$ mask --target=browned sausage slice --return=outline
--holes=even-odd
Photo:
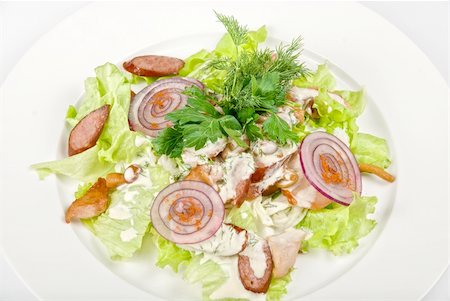
[[[88,190],[84,196],[75,200],[66,211],[65,218],[66,223],[70,223],[72,218],[89,218],[97,216],[106,211],[108,204],[108,193],[109,191],[106,182],[105,178],[99,178],[97,182]]]
[[[82,152],[94,146],[96,143],[101,133],[109,114],[109,105],[105,105],[91,112],[78,122],[78,123],[72,130],[69,137],[68,148],[68,152],[69,156],[71,156]]]
[[[180,59],[172,57],[165,56],[151,55],[146,55],[144,56],[139,56],[132,59],[123,63],[124,69],[133,74],[141,76],[155,77],[171,75],[176,75],[179,71],[184,65],[184,61]]]
[[[260,240],[256,243],[251,244],[250,239],[244,251],[239,254],[238,259],[238,268],[241,281],[245,289],[257,293],[266,293],[269,287],[273,268],[272,255],[268,243],[264,240]],[[252,267],[251,261],[255,261],[255,264],[265,264],[265,269],[262,276],[258,277]],[[260,257],[263,253],[264,257]],[[264,262],[258,262],[262,260]]]

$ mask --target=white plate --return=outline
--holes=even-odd
[[[93,67],[107,61],[118,62],[136,52],[148,51],[184,56],[203,47],[212,47],[223,30],[215,21],[212,9],[231,14],[252,27],[267,23],[270,37],[287,41],[299,34],[304,36],[307,50],[304,55],[312,62],[322,61],[322,56],[341,68],[333,67],[342,85],[356,88],[362,82],[371,98],[361,123],[361,129],[390,138],[397,176],[397,194],[394,199],[395,185],[387,186],[365,179],[365,193],[378,195],[380,200],[376,217],[380,224],[355,254],[341,258],[313,254],[301,260],[287,299],[308,294],[305,299],[343,298],[416,299],[424,295],[448,264],[446,223],[448,210],[446,190],[448,183],[445,160],[447,155],[446,132],[446,111],[447,87],[436,71],[421,52],[392,26],[368,10],[356,4],[268,3],[178,3],[96,4],[88,6],[67,19],[45,36],[28,52],[10,75],[1,90],[3,107],[1,112],[2,128],[1,169],[2,197],[0,207],[1,242],[10,261],[35,294],[42,299],[95,299],[102,298],[133,299],[137,298],[196,299],[200,290],[191,288],[172,273],[154,268],[151,261],[151,253],[141,252],[136,260],[128,263],[108,261],[100,244],[81,227],[68,227],[63,222],[63,204],[69,203],[71,190],[61,181],[49,180],[40,183],[28,168],[30,164],[60,156],[65,147],[64,135],[60,140],[65,110],[82,92],[83,78],[92,75]]]

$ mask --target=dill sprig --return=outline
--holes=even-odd
[[[226,16],[215,11],[214,11],[219,21],[223,24],[230,36],[236,46],[239,46],[246,43],[248,40],[248,34],[249,30],[248,30],[247,26],[240,25],[238,21],[232,16]]]

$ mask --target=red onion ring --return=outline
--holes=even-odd
[[[345,144],[335,136],[325,132],[315,132],[305,137],[300,146],[299,151],[300,162],[304,174],[309,183],[319,192],[327,198],[337,203],[348,206],[352,201],[354,192],[361,194],[362,186],[362,182],[359,168],[356,160],[353,154]]]
[[[130,104],[129,114],[128,116],[130,125],[132,130],[141,132],[152,137],[156,137],[160,131],[167,127],[171,126],[171,122],[163,118],[169,113],[185,106],[188,97],[182,93],[187,87],[196,86],[201,89],[204,89],[203,84],[197,80],[192,78],[173,77],[157,81],[143,89],[139,93],[134,96],[133,100]]]
[[[225,213],[224,204],[219,194],[210,186],[202,182],[196,181],[186,180],[174,183],[163,189],[154,200],[150,213],[153,226],[159,234],[168,240],[180,244],[191,244],[198,243],[207,239],[214,235],[222,225]]]

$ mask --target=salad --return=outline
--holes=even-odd
[[[377,197],[362,195],[362,173],[374,175],[393,183],[394,177],[386,171],[391,163],[387,140],[359,131],[356,121],[365,108],[363,91],[337,90],[335,79],[325,63],[312,72],[300,60],[302,45],[300,37],[273,49],[261,47],[267,35],[265,26],[253,32],[232,17],[215,13],[227,32],[213,50],[201,50],[184,60],[160,55],[142,55],[124,62],[122,67],[107,63],[94,69],[96,76],[85,80],[85,92],[81,103],[68,109],[66,119],[70,133],[68,141],[68,158],[32,165],[42,179],[50,174],[64,175],[80,182],[72,203],[66,210],[65,219],[67,223],[80,221],[100,240],[113,260],[130,258],[140,250],[144,238],[151,239],[158,252],[156,264],[160,268],[169,267],[190,282],[202,284],[204,300],[279,300],[286,294],[297,256],[307,256],[312,249],[325,249],[337,256],[352,252],[361,238],[369,234],[377,223],[370,216],[375,210]]]

